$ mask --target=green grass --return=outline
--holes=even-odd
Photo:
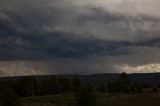
[[[97,97],[96,106],[160,106],[160,95],[150,94],[112,94],[108,95],[97,93]],[[22,98],[21,100],[23,104],[31,104],[26,106],[36,106],[37,103],[43,104],[41,106],[45,105],[43,106],[75,106],[75,104],[74,97],[70,94],[63,94],[59,95],[43,96],[42,96],[30,98]],[[33,104],[32,102],[33,99]],[[49,105],[46,105],[47,104]]]

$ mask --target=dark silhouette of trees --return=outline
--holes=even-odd
[[[96,87],[97,92],[98,91],[104,93],[108,90],[108,87],[106,87],[110,84],[105,85],[103,84],[99,85]]]
[[[152,88],[152,85],[148,84],[142,84],[142,87],[146,89],[151,88]]]
[[[0,85],[0,106],[18,106],[19,105],[18,101],[18,97],[15,92],[11,89],[1,84]]]
[[[131,87],[128,74],[124,72],[120,74],[118,82],[119,88],[120,91],[123,92],[127,93],[130,92],[131,88]]]
[[[65,78],[59,78],[58,81],[58,92],[61,93],[69,92],[70,90],[70,83],[69,79]]]
[[[14,105],[16,102],[18,96],[23,97],[39,96],[48,95],[61,94],[66,93],[70,93],[75,99],[77,105],[82,106],[91,106],[95,104],[96,97],[95,95],[95,90],[99,91],[97,92],[96,93],[102,92],[101,93],[115,92],[113,93],[119,92],[126,93],[130,92],[139,93],[147,92],[151,93],[157,93],[159,89],[157,88],[160,87],[155,85],[153,86],[152,84],[150,85],[138,83],[131,83],[130,80],[129,75],[124,72],[120,74],[116,81],[112,82],[107,81],[107,83],[105,82],[101,82],[96,85],[96,84],[91,82],[89,83],[93,85],[86,84],[84,81],[77,78],[74,79],[66,77],[54,76],[45,76],[40,77],[32,76],[19,77],[15,80],[2,80],[0,83],[0,93],[0,106],[3,104],[5,106],[9,105],[10,106]]]
[[[155,93],[159,92],[158,88],[154,87],[151,89],[152,94],[153,93]]]
[[[65,78],[56,78],[52,76],[53,77],[49,77],[42,79],[39,83],[39,87],[40,91],[39,89],[39,95],[43,95],[56,94],[68,92],[70,91],[70,83],[69,79]]]
[[[108,91],[111,92],[122,92],[126,93],[130,92],[131,88],[131,83],[130,85],[129,77],[127,73],[124,72],[120,74],[117,82],[109,82],[107,86]]]
[[[119,82],[109,82],[107,85],[107,91],[110,92],[121,92],[120,89],[121,91],[121,86]]]
[[[92,86],[87,84],[88,85],[84,85],[79,88],[79,89],[74,92],[75,102],[76,100],[76,105],[81,106],[93,106],[95,103],[96,99],[95,92]]]
[[[37,89],[37,83],[36,79],[32,76],[27,76],[23,77],[18,81],[16,87],[17,85],[16,90],[17,94],[24,97],[28,96],[32,96],[36,93],[34,92],[38,92],[36,91]]]
[[[41,79],[39,83],[39,95],[45,95],[54,94],[58,94],[58,82],[56,78],[54,77],[48,77]]]
[[[71,88],[71,91],[75,91],[79,90],[79,89],[81,85],[81,81],[78,79],[72,79],[71,82],[71,86],[70,84]]]
[[[119,78],[119,82],[124,85],[126,85],[130,83],[129,81],[129,77],[127,73],[124,72],[120,74]]]
[[[132,91],[138,93],[143,93],[143,89],[142,84],[136,83],[134,83],[131,88],[132,88]]]

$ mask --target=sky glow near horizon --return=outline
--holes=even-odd
[[[10,76],[50,74],[81,74],[104,73],[117,73],[125,71],[129,73],[159,72],[160,72],[160,0],[0,0],[0,72],[0,76]]]

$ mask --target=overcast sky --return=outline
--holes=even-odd
[[[130,73],[141,72],[160,72],[160,0],[0,0],[0,76],[14,76],[35,74],[33,75],[42,74],[81,74],[104,73],[117,73],[125,71]]]

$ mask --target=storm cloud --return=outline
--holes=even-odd
[[[160,44],[160,11],[159,0],[103,0],[99,1],[95,0],[23,0],[2,0],[0,3],[0,64],[0,72],[1,76],[16,75],[43,74],[81,74],[115,72],[127,71],[120,67],[126,65],[132,67],[142,66],[148,64],[159,64]],[[153,72],[156,70],[146,70],[146,72]],[[128,72],[135,72],[135,70],[128,70]]]

